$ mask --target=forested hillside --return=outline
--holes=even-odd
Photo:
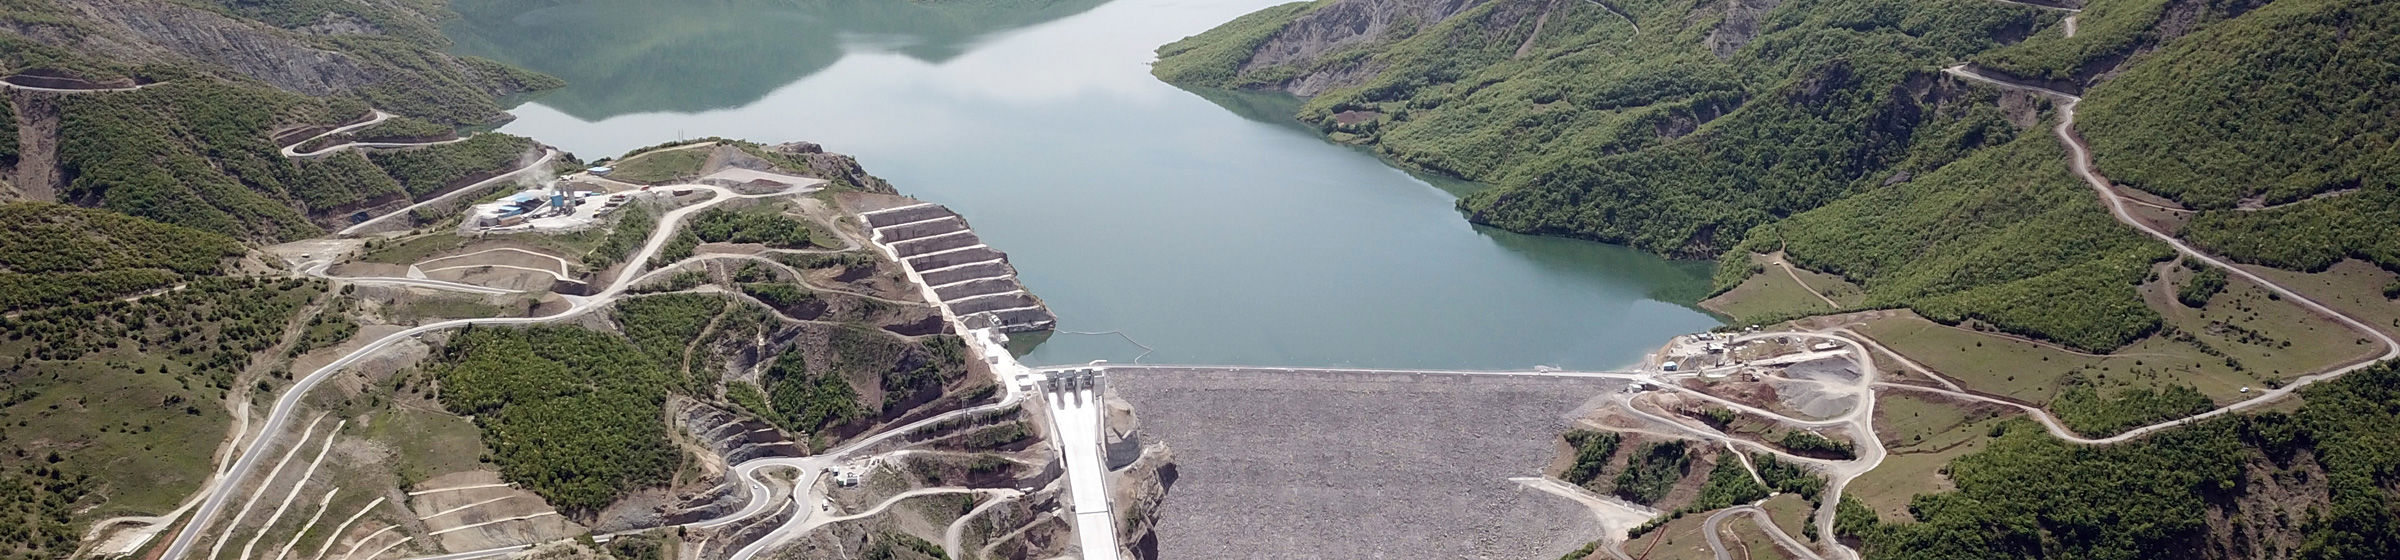
[[[589,511],[607,505],[627,490],[659,483],[681,459],[660,419],[669,389],[686,385],[679,375],[614,335],[571,327],[533,327],[524,329],[490,328],[464,330],[444,349],[430,373],[440,384],[440,399],[451,412],[473,418],[482,430],[484,443],[493,450],[492,461],[507,480],[522,484],[562,510]]]
[[[2031,132],[1907,182],[1863,193],[1753,231],[1736,253],[1786,251],[1792,263],[1854,279],[1867,289],[1869,307],[1907,307],[1946,323],[1973,318],[2011,332],[2048,337],[2091,351],[2108,351],[2156,331],[2160,318],[2135,292],[2153,263],[2173,256],[2168,248],[2111,219],[2086,188],[2059,163],[2065,152],[2052,135]],[[1720,264],[1719,283],[1737,283],[1749,275],[1747,260],[1727,259]]]
[[[1948,466],[1956,491],[1918,496],[1909,507],[1916,523],[1876,522],[1864,508],[1842,508],[1841,532],[1864,540],[1868,557],[1903,559],[2009,558],[2289,558],[2359,560],[2400,557],[2400,512],[2393,509],[2392,473],[2400,469],[2400,438],[2388,427],[2400,420],[2392,403],[2400,402],[2400,368],[2387,363],[2304,391],[2305,405],[2292,413],[2274,412],[2218,419],[2117,446],[2076,446],[2049,437],[2028,421],[1996,426],[1993,444]]]
[[[17,311],[99,301],[167,287],[181,282],[218,273],[230,259],[242,255],[245,248],[227,237],[104,212],[48,203],[0,203],[0,311]]]
[[[2400,80],[2400,7],[2363,0],[2095,0],[2072,12],[1990,0],[1907,2],[1881,0],[1548,2],[1499,0],[1453,4],[1399,0],[1326,0],[1267,9],[1161,48],[1154,74],[1185,86],[1281,90],[1310,98],[1296,117],[1339,141],[1366,145],[1398,162],[1490,184],[1459,202],[1469,220],[1517,231],[1594,239],[1687,258],[1786,251],[1793,264],[1841,276],[1868,292],[1864,307],[1906,307],[1948,323],[1968,319],[2087,350],[2112,350],[2157,328],[2133,287],[2166,249],[2115,223],[2066,167],[2063,149],[2048,133],[2050,100],[1970,85],[1938,70],[1963,63],[2087,96],[2075,129],[2090,141],[2103,175],[2202,210],[2181,231],[2198,245],[2244,261],[2312,271],[2355,256],[2400,272],[2400,162],[2389,153]],[[1728,290],[1752,272],[1747,258],[1726,258],[1717,289]]]
[[[1163,48],[1157,74],[1187,85],[1273,88],[1315,95],[1298,116],[1342,140],[1365,143],[1402,162],[1498,186],[1461,201],[1474,220],[1518,231],[1592,238],[1681,256],[1713,256],[1736,243],[1749,228],[1830,202],[1898,172],[1931,169],[1956,153],[1917,157],[1920,130],[1955,118],[1966,110],[1936,86],[1935,66],[1998,46],[2056,19],[2049,11],[1984,0],[1815,0],[1774,3],[1652,1],[1623,3],[1622,16],[1594,3],[1500,0],[1469,5],[1457,14],[1411,28],[1411,19],[1372,11],[1373,3],[1331,2],[1272,10]],[[1381,36],[1304,42],[1359,19],[1382,22]],[[1253,55],[1238,44],[1261,44]]]
[[[2293,269],[2320,270],[2343,258],[2367,258],[2389,270],[2400,271],[2400,137],[2400,21],[2400,5],[2362,0],[2280,0],[2235,19],[2214,25],[2168,45],[2091,93],[2079,129],[2090,140],[2100,165],[2113,179],[2203,209],[2182,234],[2210,250],[2246,261]]]
[[[437,194],[462,179],[516,167],[534,147],[530,140],[506,135],[484,134],[466,142],[365,155],[350,150],[320,157],[286,158],[271,136],[277,131],[312,124],[358,121],[368,108],[352,98],[317,99],[263,87],[197,76],[134,91],[62,96],[52,102],[60,116],[58,158],[59,200],[248,239],[278,241],[313,236],[343,215],[369,205]]]

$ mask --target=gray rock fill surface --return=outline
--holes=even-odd
[[[1566,499],[1525,488],[1507,478],[1539,475],[1556,450],[1554,441],[1585,402],[1621,387],[1621,381],[1588,379],[1191,369],[1187,370],[1113,370],[1107,375],[1110,388],[1140,412],[1145,437],[1164,440],[1177,455],[1178,475],[1158,511],[1159,556],[1165,560],[1244,559],[1555,559],[1598,537],[1599,527],[1587,509]]]

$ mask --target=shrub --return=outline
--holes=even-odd
[[[1574,429],[1562,436],[1575,451],[1573,463],[1561,476],[1565,481],[1578,485],[1588,485],[1595,481],[1619,446],[1621,435],[1611,432]]]
[[[2186,307],[2197,308],[2203,307],[2218,293],[2223,290],[2227,282],[2227,271],[2214,266],[2199,264],[2197,270],[2177,289],[2177,300]]]
[[[1688,470],[1690,461],[1686,442],[1678,440],[1644,445],[1629,461],[1627,469],[1616,478],[1613,493],[1617,496],[1637,503],[1653,504],[1670,492],[1675,484]]]

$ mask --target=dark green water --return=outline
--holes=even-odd
[[[1120,331],[1157,350],[1145,362],[1333,366],[1515,368],[1537,365],[1601,368],[1628,364],[1674,335],[1719,324],[1689,305],[1705,291],[1709,263],[1669,261],[1615,246],[1506,233],[1470,226],[1451,205],[1474,185],[1413,176],[1356,149],[1329,143],[1284,118],[1294,101],[1277,95],[1184,92],[1147,75],[1154,47],[1276,2],[1269,0],[968,0],[721,1],[615,0],[537,3],[470,0],[452,4],[466,17],[449,31],[462,50],[557,75],[574,84],[515,109],[520,119],[504,128],[593,158],[683,137],[724,136],[771,142],[808,139],[852,155],[906,192],[965,213],[988,244],[1010,253],[1028,287],[1052,305],[1065,331]],[[1029,364],[1131,359],[1140,351],[1118,337],[1059,334],[1025,356]]]

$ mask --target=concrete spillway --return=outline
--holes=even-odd
[[[1055,327],[1056,317],[1018,281],[1015,269],[1006,261],[1006,254],[983,244],[964,219],[941,205],[923,203],[860,213],[875,244],[917,275],[943,307],[972,328],[993,328],[1006,333],[1046,330]]]
[[[1067,472],[1072,521],[1083,560],[1117,560],[1120,556],[1117,546],[1115,520],[1106,483],[1107,471],[1102,454],[1105,417],[1101,401],[1103,373],[1097,370],[1049,372],[1041,384],[1055,436],[1054,442]]]

